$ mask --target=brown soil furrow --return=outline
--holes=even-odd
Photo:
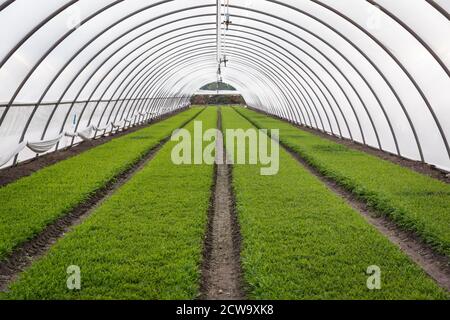
[[[219,161],[215,168],[215,183],[213,187],[211,202],[212,203],[209,214],[208,229],[206,235],[203,266],[202,271],[201,298],[209,300],[241,300],[245,298],[242,282],[242,273],[240,261],[240,235],[236,212],[234,206],[235,202],[232,187],[231,166],[227,165],[225,161]],[[226,159],[226,152],[222,139],[217,139],[217,150],[223,150],[223,153],[218,152],[218,159],[222,158]],[[219,110],[218,125],[218,129],[221,130],[221,114]]]

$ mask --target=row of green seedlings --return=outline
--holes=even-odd
[[[181,113],[171,118],[125,136],[118,138],[68,159],[43,169],[28,177],[23,178],[0,189],[0,260],[4,259],[17,247],[40,232],[48,225],[67,214],[77,206],[86,201],[98,190],[104,187],[142,158],[147,153],[164,139],[170,135],[172,131],[195,117],[204,109],[195,108]]]
[[[34,263],[10,288],[10,292],[2,297],[9,299],[194,299],[198,295],[200,279],[200,269],[214,167],[210,165],[175,165],[171,159],[175,141],[166,144],[158,153],[155,158],[110,197],[81,224],[54,245],[46,256]],[[211,108],[201,113],[196,120],[201,121],[204,128],[215,128],[217,123],[217,109]],[[195,129],[192,121],[185,128],[191,132]],[[195,141],[193,147],[197,144],[203,141]]]
[[[446,294],[435,283],[398,248],[369,224],[341,198],[336,195],[285,151],[280,149],[279,172],[275,175],[261,175],[261,165],[233,165],[233,185],[236,198],[236,205],[242,237],[242,249],[241,256],[248,297],[252,299],[446,299]],[[231,108],[224,108],[222,115],[224,129],[255,129],[252,124]]]
[[[335,181],[361,199],[367,202],[370,207],[394,220],[400,227],[417,233],[426,242],[434,247],[437,251],[450,257],[450,185],[393,163],[306,132],[283,121],[269,117],[248,109],[238,108],[239,112],[253,123],[262,128],[275,128],[280,130],[280,141],[303,158],[323,175]]]

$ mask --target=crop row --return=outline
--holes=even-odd
[[[214,170],[212,165],[175,165],[171,160],[171,153],[175,142],[169,142],[160,151],[157,156],[97,209],[93,213],[89,218],[59,241],[44,258],[34,263],[31,268],[22,274],[5,298],[15,299],[192,299],[198,296],[201,258]],[[69,291],[66,285],[67,269],[71,264],[79,268],[81,279],[81,290]],[[211,108],[204,111],[197,119],[202,122],[205,129],[217,127],[217,108]],[[193,132],[193,122],[185,127]]]
[[[116,139],[66,160],[41,170],[30,176],[21,179],[0,189],[0,260],[3,259],[19,245],[42,231],[46,226],[69,212],[78,205],[86,201],[92,195],[134,164],[174,130],[194,117],[201,111],[196,107],[171,118],[125,136]]]
[[[301,130],[283,121],[266,116],[247,109],[238,108],[239,112],[258,126],[264,128],[280,128],[280,141],[296,152],[325,176],[334,180],[360,198],[364,200],[373,208],[379,212],[388,216],[404,229],[416,232],[427,242],[436,248],[440,252],[450,257],[450,186],[445,183],[360,151],[355,150]]]
[[[235,165],[233,169],[233,186],[236,196],[236,205],[242,236],[242,264],[249,297],[253,299],[430,299],[446,298],[446,294],[417,266],[398,248],[369,224],[347,204],[310,173],[285,151],[280,149],[280,170],[277,175],[269,176],[260,175],[260,165]],[[254,128],[248,121],[232,109],[223,109],[223,129],[250,129]],[[378,285],[376,276],[380,270],[380,289],[376,289]],[[257,116],[258,120],[262,122],[262,116]]]

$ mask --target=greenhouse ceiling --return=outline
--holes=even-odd
[[[242,94],[248,106],[336,136],[348,139],[410,159],[426,162],[450,172],[450,13],[450,0],[288,0],[284,1],[264,0],[115,0],[0,0],[0,166],[6,167],[44,153],[73,144],[109,128],[119,128],[188,106],[191,96],[201,87],[212,82],[221,81],[231,84]]]

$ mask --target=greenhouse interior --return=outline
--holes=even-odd
[[[0,0],[0,304],[13,300],[103,300],[186,301],[175,314],[209,316],[222,310],[208,307],[215,301],[224,301],[222,314],[281,314],[281,301],[330,300],[450,300],[450,0]],[[229,301],[242,301],[242,310],[237,307]]]

